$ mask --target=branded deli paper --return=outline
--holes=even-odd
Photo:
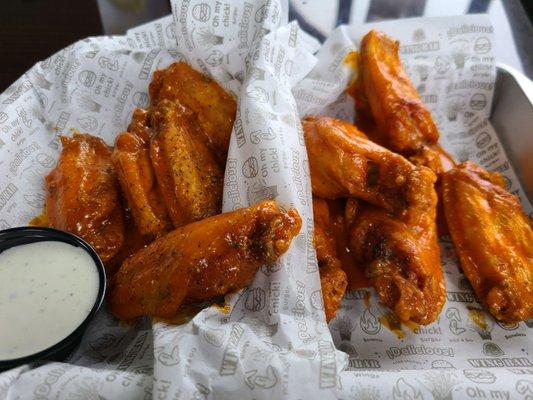
[[[312,245],[312,225],[310,181],[299,116],[311,113],[325,113],[353,119],[353,103],[342,93],[354,72],[344,62],[346,53],[354,49],[367,27],[338,29],[313,58],[318,45],[294,24],[287,24],[287,1],[173,1],[173,15],[130,30],[124,37],[92,38],[76,43],[34,67],[0,97],[0,223],[2,227],[22,225],[42,210],[44,195],[42,177],[54,166],[59,154],[58,136],[77,129],[99,135],[112,145],[116,133],[125,128],[134,108],[148,105],[147,87],[153,71],[179,59],[212,76],[239,98],[238,112],[230,145],[224,188],[224,210],[232,210],[265,198],[277,198],[284,207],[297,207],[304,220],[303,228],[286,255],[276,264],[262,267],[249,288],[226,298],[231,310],[228,314],[215,307],[207,308],[179,327],[143,318],[132,326],[120,324],[104,308],[90,326],[79,349],[64,363],[51,363],[31,369],[25,366],[0,374],[0,397],[15,398],[231,399],[236,398],[391,398],[395,399],[504,398],[525,398],[533,392],[531,373],[531,345],[526,324],[499,325],[482,312],[458,267],[450,242],[441,243],[448,280],[448,301],[438,323],[411,332],[403,327],[403,340],[379,321],[385,311],[378,306],[373,294],[367,307],[363,290],[348,293],[337,318],[325,326],[316,260]],[[415,20],[382,25],[382,29],[402,40],[402,45],[421,51],[401,50],[411,76],[433,110],[446,110],[438,120],[446,147],[457,155],[453,141],[473,158],[483,149],[488,168],[504,165],[504,156],[497,138],[486,123],[494,81],[494,62],[488,52],[481,61],[473,58],[477,36],[491,38],[491,26],[482,16],[446,19]],[[453,64],[451,30],[463,48],[464,67]],[[433,66],[446,59],[450,65],[442,81]],[[467,106],[483,82],[484,107],[474,99],[475,108]],[[447,109],[455,94],[461,94],[466,106],[451,106],[449,122]],[[414,72],[419,64],[428,66],[424,81]],[[518,187],[511,171],[502,169],[516,191]],[[473,153],[478,135],[482,147]],[[487,164],[495,150],[497,163]]]

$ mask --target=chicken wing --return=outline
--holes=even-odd
[[[342,269],[342,265],[340,260],[337,255],[337,248],[330,218],[328,205],[324,199],[313,197],[313,207],[315,223],[314,228],[314,241],[319,269],[326,321],[330,321],[335,315],[340,305],[347,286],[347,279],[346,274]]]
[[[354,98],[356,109],[356,124],[359,129],[363,130],[371,140],[384,147],[394,150],[394,145],[391,145],[391,140],[389,136],[392,132],[387,130],[382,132],[376,124],[364,86],[362,70],[362,63],[359,61],[359,74],[356,80],[347,88],[346,92]],[[409,149],[402,152],[412,163],[418,166],[425,166],[431,169],[438,177],[442,174],[455,166],[455,162],[452,156],[447,153],[438,142],[423,144],[418,150],[414,151]],[[438,231],[439,235],[443,235],[447,233],[447,226],[443,215],[442,204],[440,193],[440,182],[437,182],[437,191],[439,195],[437,219]]]
[[[116,276],[115,284],[109,299],[112,312],[119,318],[130,319],[144,314],[162,317],[170,317],[174,315],[185,298],[196,301],[204,300],[242,288],[249,283],[261,265],[275,262],[288,248],[292,240],[301,228],[301,220],[295,208],[284,213],[274,201],[263,201],[253,206],[228,213],[218,215],[179,228],[158,239],[125,261]]]
[[[362,65],[360,52],[353,52],[357,74],[355,79],[347,86],[345,92],[353,98],[355,105],[355,125],[360,131],[365,132],[366,136],[376,143],[386,147],[386,139],[381,133],[376,125],[365,89],[362,77]]]
[[[220,164],[225,166],[231,133],[236,112],[236,100],[214,81],[193,69],[187,63],[177,62],[165,69],[156,71],[149,88],[152,106],[157,106],[161,100],[176,102],[192,111],[197,117],[197,123],[201,129],[196,132],[203,142],[213,153]]]
[[[215,160],[210,151],[199,138],[199,131],[194,114],[178,103],[162,99],[152,111],[152,126],[155,132],[150,144],[150,154],[157,181],[172,222],[177,227],[220,213],[221,207],[223,183],[223,169]]]
[[[366,95],[368,99],[373,116],[380,131],[385,136],[386,146],[392,150],[406,155],[414,153],[422,149],[424,145],[436,143],[439,137],[438,130],[429,111],[422,102],[417,92],[404,70],[399,57],[399,42],[394,40],[382,33],[373,30],[364,36],[361,46],[361,74]]]
[[[502,177],[498,174],[490,173],[471,162],[465,162],[445,174],[442,179],[443,188],[444,210],[450,233],[464,272],[472,285],[479,300],[486,305],[495,318],[507,322],[526,320],[533,317],[533,232],[531,222],[524,213],[517,197],[506,191]]]
[[[309,161],[313,194],[322,198],[331,199],[343,197],[357,197],[387,211],[396,213],[406,210],[417,201],[421,201],[418,195],[421,187],[433,187],[436,177],[428,168],[415,166],[403,157],[388,150],[370,141],[352,125],[336,119],[327,117],[306,117],[302,122]]]
[[[358,60],[358,76],[354,83],[347,88],[347,92],[354,97],[356,104],[356,123],[373,141],[393,151],[401,154],[417,165],[427,166],[438,175],[450,168],[450,164],[453,160],[437,143],[439,136],[438,130],[427,107],[423,104],[416,90],[404,70],[398,54],[399,43],[382,33],[372,30],[363,39]]]
[[[50,227],[68,231],[81,237],[94,247],[104,263],[111,259],[122,247],[124,239],[124,222],[123,213],[119,199],[118,184],[111,158],[111,150],[102,139],[86,134],[75,133],[72,138],[62,136],[61,141],[63,148],[57,165],[45,179],[47,189],[46,210]]]
[[[117,136],[112,156],[118,179],[127,202],[133,219],[137,228],[141,234],[153,237],[158,237],[172,229],[172,224],[169,217],[158,186],[156,180],[150,157],[150,140],[153,134],[149,126],[149,115],[146,110],[136,109],[133,114],[132,120],[127,131],[122,133]]]
[[[406,322],[411,321],[422,324],[429,324],[437,318],[444,304],[445,298],[445,284],[440,259],[436,228],[436,194],[428,190],[420,196],[425,196],[426,207],[418,210],[411,210],[411,213],[418,213],[417,222],[394,215],[367,203],[360,202],[355,210],[350,231],[350,248],[358,264],[365,266],[365,272],[375,288],[381,302],[393,310],[401,321]],[[348,207],[352,207],[352,198],[348,202]]]

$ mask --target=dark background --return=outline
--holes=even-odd
[[[0,93],[35,63],[48,57],[57,51],[74,42],[84,37],[103,34],[103,29],[96,0],[0,0],[0,60],[2,60],[0,68]]]
[[[106,34],[122,34],[126,29],[171,13],[168,0],[90,0],[0,0],[0,57],[2,61],[0,69],[0,93],[34,64],[77,40],[90,36]],[[502,0],[512,28],[517,50],[524,66],[525,73],[531,77],[533,73],[533,36],[531,24],[531,18],[533,10],[533,0]],[[422,15],[425,0],[413,0],[398,2],[394,0],[372,0],[366,20],[386,19]],[[346,23],[345,17],[355,0],[339,0],[337,23]],[[490,0],[472,0],[468,12],[483,12],[487,10]],[[311,26],[306,26],[306,20],[300,20],[302,27],[312,33],[316,33]],[[291,19],[298,18],[291,7]]]

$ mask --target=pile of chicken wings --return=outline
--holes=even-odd
[[[439,131],[404,70],[398,55],[398,42],[381,33],[371,30],[364,38],[358,55],[358,78],[346,89],[356,102],[356,125],[326,116],[306,116],[302,121],[310,166],[315,222],[314,237],[327,321],[335,316],[348,285],[348,277],[357,277],[360,285],[372,284],[381,302],[395,313],[400,321],[428,324],[436,320],[445,302],[445,281],[439,253],[438,232],[450,233],[465,273],[480,300],[497,319],[509,322],[533,318],[533,236],[531,222],[522,210],[517,197],[507,192],[502,177],[470,162],[458,164],[438,145]],[[151,101],[149,108],[135,110],[127,130],[119,134],[112,149],[95,136],[80,133],[61,138],[63,149],[57,166],[46,178],[47,194],[46,209],[49,226],[73,232],[88,241],[99,253],[112,279],[108,305],[118,318],[128,319],[143,315],[173,317],[182,304],[203,301],[247,286],[261,265],[275,262],[288,248],[302,226],[297,210],[285,211],[272,199],[233,212],[220,214],[225,165],[236,108],[236,100],[213,81],[183,63],[175,63],[164,70],[156,71],[149,88]]]
[[[203,301],[246,287],[261,265],[273,263],[285,252],[301,227],[301,219],[295,208],[285,211],[270,199],[237,211],[221,214],[223,177],[230,136],[236,111],[236,101],[216,83],[183,63],[176,63],[164,70],[156,71],[149,88],[152,103],[147,110],[136,109],[127,130],[117,136],[114,147],[110,148],[99,138],[86,134],[75,133],[72,137],[61,137],[63,148],[57,167],[46,177],[47,194],[46,212],[50,226],[77,234],[93,246],[105,264],[112,285],[108,295],[108,304],[114,315],[122,319],[130,319],[143,315],[172,318],[183,304]]]

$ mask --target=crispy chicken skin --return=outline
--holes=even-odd
[[[294,208],[284,213],[274,201],[263,201],[252,206],[227,213],[214,216],[179,228],[158,239],[125,261],[116,276],[115,283],[109,299],[111,310],[119,319],[130,319],[144,314],[166,318],[173,317],[185,298],[195,301],[204,300],[243,288],[250,282],[261,265],[275,262],[288,248],[293,238],[301,229],[301,218]]]
[[[229,143],[237,106],[235,99],[213,80],[196,71],[184,62],[172,63],[167,69],[155,71],[149,90],[151,98],[151,105],[156,106],[163,100],[176,102],[189,109],[196,115],[198,124],[200,128],[197,133],[212,152],[219,163],[225,165]]]
[[[49,221],[49,226],[76,234],[92,245],[104,263],[111,259],[122,247],[124,239],[124,219],[119,197],[118,184],[111,158],[111,150],[102,139],[86,134],[75,133],[72,137],[61,136],[62,150],[57,166],[46,176],[45,181],[47,190],[46,205],[46,211]]]
[[[150,157],[150,139],[154,135],[149,126],[149,115],[146,110],[136,109],[133,114],[132,120],[127,130],[117,136],[112,156],[117,176],[135,224],[141,234],[151,237],[158,237],[172,229],[172,224],[169,217],[158,186],[156,180]]]
[[[337,248],[334,235],[332,231],[332,222],[330,218],[328,204],[324,199],[313,197],[313,208],[315,224],[314,227],[314,241],[319,269],[326,321],[330,321],[335,315],[340,305],[347,286],[347,278],[346,274],[342,269],[341,261],[337,255]]]
[[[351,124],[329,117],[307,117],[302,121],[310,168],[313,194],[322,198],[331,199],[343,197],[352,197],[359,198],[391,212],[398,212],[406,210],[407,206],[417,199],[420,186],[433,185],[436,176],[428,169],[415,166],[403,157],[388,150],[370,141]]]
[[[383,33],[372,30],[364,36],[361,44],[360,63],[364,88],[373,116],[380,131],[386,138],[386,146],[392,150],[404,154],[413,153],[420,150],[424,145],[436,143],[440,135],[429,111],[422,102],[417,92],[404,70],[399,57],[399,42],[394,40]]]
[[[192,112],[178,103],[167,100],[161,100],[156,107],[152,109],[151,123],[155,133],[151,140],[150,147],[150,156],[161,193],[174,227],[178,227],[220,213],[221,207],[223,183],[223,170],[204,143],[199,138],[200,129],[197,124],[197,120]]]
[[[445,214],[451,236],[460,260],[462,268],[473,287],[479,300],[486,305],[494,317],[505,322],[515,322],[533,318],[533,233],[531,222],[524,213],[517,197],[506,191],[502,177],[498,174],[488,172],[471,162],[465,162],[445,174],[442,179]]]

